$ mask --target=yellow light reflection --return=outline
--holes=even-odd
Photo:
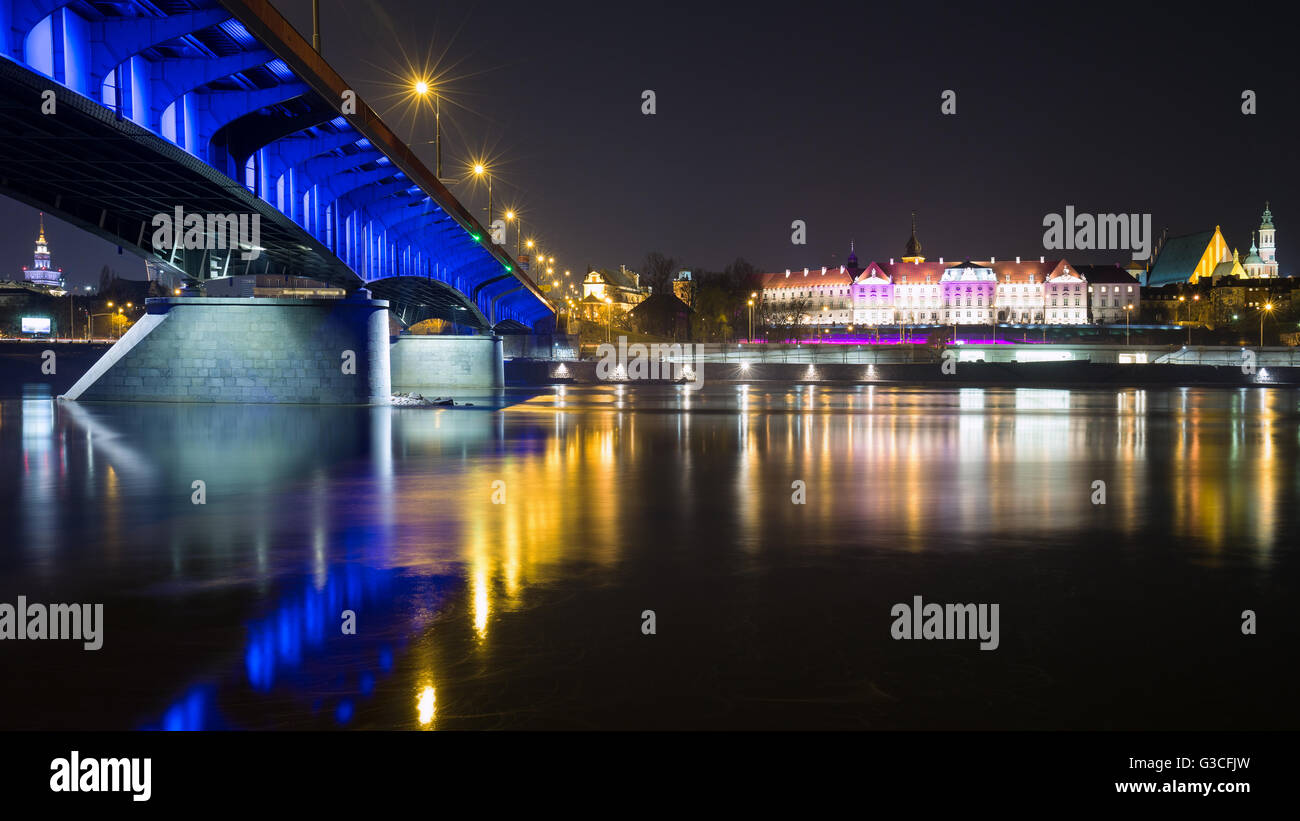
[[[426,686],[419,694],[417,702],[418,723],[423,727],[428,727],[432,725],[436,711],[436,694],[435,689],[431,686]]]
[[[480,639],[486,639],[487,626],[490,607],[487,581],[485,569],[481,568],[474,573],[473,582],[473,592],[474,628]]]

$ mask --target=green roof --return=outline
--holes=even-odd
[[[1147,287],[1158,287],[1168,284],[1190,281],[1197,264],[1203,256],[1213,237],[1215,232],[1211,230],[1166,240],[1147,278]]]
[[[1214,269],[1211,276],[1212,280],[1217,280],[1222,277],[1231,275],[1234,267],[1234,261],[1226,261],[1218,264]]]

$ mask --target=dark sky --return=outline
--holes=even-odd
[[[1042,248],[1043,214],[1062,211],[1152,213],[1155,232],[1187,233],[1219,225],[1244,255],[1266,198],[1273,203],[1283,274],[1300,269],[1300,212],[1297,208],[1297,73],[1282,18],[1267,5],[1171,6],[1165,13],[1129,6],[905,3],[720,3],[432,2],[428,0],[322,0],[324,55],[404,137],[432,140],[432,117],[414,121],[389,94],[405,66],[442,53],[449,84],[444,175],[459,176],[457,165],[469,155],[487,154],[497,172],[496,204],[515,203],[564,268],[640,266],[648,250],[661,250],[691,267],[719,268],[740,255],[768,270],[840,263],[852,237],[862,261],[901,256],[913,209],[928,258],[1051,256]],[[103,264],[143,277],[142,262],[60,223],[48,223],[56,264],[82,282],[95,281]],[[2,258],[14,271],[30,260],[35,212],[4,199]],[[310,38],[310,0],[274,0],[278,8]],[[1127,261],[1127,253],[1073,253],[1076,262]],[[1241,115],[1242,89],[1258,93],[1258,115]],[[941,91],[957,91],[957,115],[940,115]],[[790,223],[807,221],[808,245],[792,246]],[[481,209],[485,195],[460,185],[452,190]],[[657,114],[640,113],[645,88],[657,93]]]

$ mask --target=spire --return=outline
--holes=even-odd
[[[853,240],[850,241],[850,252],[846,260],[846,264],[849,269],[858,269],[858,259],[855,252],[855,244]]]
[[[43,211],[40,214],[40,231],[39,236],[37,242],[40,244],[46,244],[46,241],[44,233],[43,218]]]
[[[1250,250],[1253,255],[1258,252],[1255,240],[1255,233],[1253,230],[1251,233],[1251,238],[1252,240]]]
[[[1266,206],[1262,216],[1262,223],[1260,227],[1262,229],[1271,229],[1274,227],[1272,221],[1272,215],[1269,206],[1269,202],[1266,200]]]
[[[902,258],[904,262],[923,262],[922,247],[916,235],[916,224],[915,220],[916,212],[912,211],[912,230],[911,235],[906,245],[904,254]]]

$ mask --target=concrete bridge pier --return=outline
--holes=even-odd
[[[391,397],[388,315],[388,301],[371,299],[368,291],[360,289],[345,299],[272,299],[173,297],[147,299],[145,315],[59,399],[85,401],[208,402],[338,404],[389,404]]]
[[[462,389],[499,389],[505,386],[502,337],[494,335],[405,335],[398,336],[391,348],[392,383],[394,391],[427,393],[441,388]]]

